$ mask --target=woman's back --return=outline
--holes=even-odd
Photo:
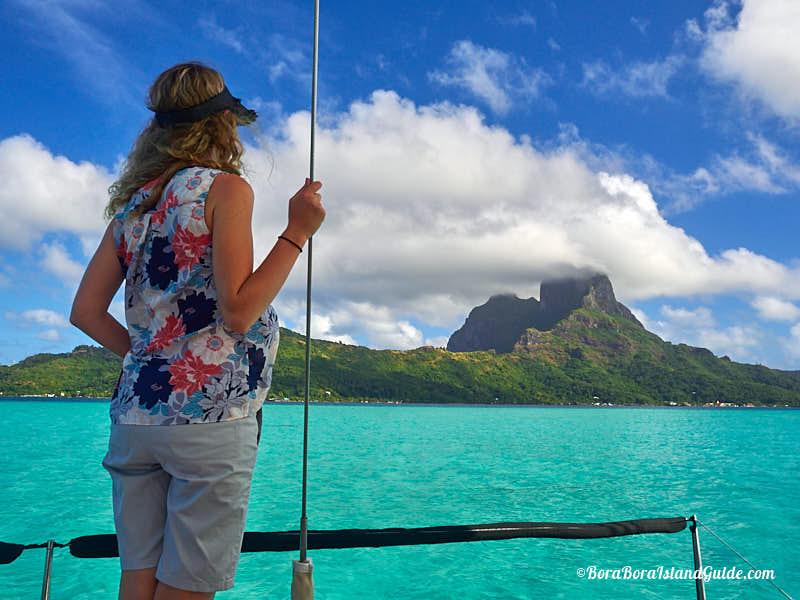
[[[258,115],[231,95],[220,72],[195,62],[175,65],[158,76],[148,92],[148,108],[156,114],[136,139],[117,180],[112,184],[106,214],[111,220],[77,290],[70,316],[71,323],[125,359],[112,400],[109,449],[102,463],[112,477],[114,517],[121,566],[120,597],[211,598],[214,592],[231,588],[238,563],[260,431],[260,408],[268,391],[278,343],[278,320],[271,304],[285,282],[305,244],[322,223],[321,182],[308,180],[289,201],[289,222],[265,259],[253,270],[252,216],[254,204],[253,190],[241,177],[243,148],[237,127],[251,123]],[[127,329],[107,311],[123,280]],[[147,427],[207,423],[204,427]],[[161,177],[142,185],[160,172]]]
[[[270,305],[244,335],[225,327],[218,301],[212,265],[212,236],[205,219],[205,202],[212,183],[222,171],[201,167],[190,167],[177,172],[165,186],[158,202],[149,210],[138,216],[131,211],[147,199],[156,182],[152,182],[139,189],[114,219],[114,240],[120,265],[125,273],[125,312],[132,347],[124,359],[122,372],[111,402],[111,421],[118,424],[167,425],[224,421],[251,416],[261,407],[268,391],[279,338],[277,314]]]

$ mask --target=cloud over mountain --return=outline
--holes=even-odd
[[[732,248],[712,257],[699,242],[662,217],[647,185],[623,173],[594,172],[569,146],[542,151],[526,139],[516,139],[503,128],[488,126],[474,108],[446,104],[418,106],[393,92],[379,91],[327,122],[318,132],[318,165],[328,217],[318,235],[319,258],[315,255],[315,281],[320,309],[332,311],[345,299],[388,308],[397,319],[411,315],[430,324],[452,327],[466,308],[481,303],[489,293],[512,291],[522,295],[535,295],[540,279],[590,269],[609,274],[621,297],[627,301],[652,297],[739,292],[800,296],[800,270],[743,248]],[[282,135],[270,143],[277,163],[269,183],[259,175],[252,180],[259,200],[255,214],[256,238],[263,255],[271,248],[274,235],[285,222],[285,201],[298,186],[307,160],[308,117],[301,112],[288,118]],[[291,276],[286,293],[297,297],[305,282],[300,271]],[[266,162],[255,149],[250,158],[253,165]]]
[[[323,199],[329,216],[314,240],[314,311],[327,338],[349,341],[359,334],[375,347],[409,347],[425,343],[422,326],[454,330],[468,309],[495,293],[514,292],[522,296],[535,296],[541,279],[590,271],[607,273],[625,302],[654,297],[737,292],[792,300],[800,297],[800,269],[743,248],[731,248],[711,256],[699,241],[663,218],[647,184],[624,173],[595,172],[569,144],[543,149],[525,137],[517,138],[500,126],[488,126],[475,108],[445,103],[421,107],[391,91],[376,91],[366,100],[352,103],[346,111],[324,117],[317,132],[317,176],[324,182]],[[99,235],[104,226],[101,215],[112,175],[100,167],[55,156],[27,135],[0,141],[0,174],[8,174],[23,162],[27,167],[0,196],[0,207],[10,217],[0,224],[6,245],[25,249],[47,232],[70,232],[78,236]],[[287,200],[302,183],[308,160],[309,114],[301,112],[286,117],[269,142],[275,170],[269,176],[267,151],[249,147],[247,158],[249,176],[256,193],[254,232],[257,260],[266,256],[286,222]],[[275,306],[288,325],[297,328],[304,320],[305,270],[301,259]],[[62,245],[43,245],[49,268],[67,280],[76,277],[76,261]],[[18,202],[24,190],[28,201]]]

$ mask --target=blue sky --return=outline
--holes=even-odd
[[[800,369],[800,259],[795,241],[800,207],[800,4],[791,0],[646,3],[621,2],[495,2],[321,3],[318,166],[328,218],[314,240],[314,336],[383,348],[441,347],[474,307],[498,292],[537,297],[540,280],[592,269],[608,273],[619,296],[652,331],[671,341],[709,347],[715,354],[785,369]],[[248,178],[257,193],[254,228],[257,261],[264,258],[285,225],[287,199],[303,181],[307,168],[313,2],[106,2],[99,0],[32,2],[13,0],[0,4],[3,94],[0,98],[0,208],[0,364],[10,364],[36,352],[62,352],[91,341],[67,322],[78,281],[102,234],[106,190],[150,113],[143,107],[147,87],[162,70],[183,60],[201,60],[221,70],[232,93],[260,112],[260,134],[246,130]],[[305,263],[302,259],[274,304],[284,326],[304,330]],[[120,291],[111,311],[123,321]]]

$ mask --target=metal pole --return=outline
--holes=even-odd
[[[692,515],[689,519],[690,523],[689,527],[692,534],[694,564],[695,574],[697,575],[702,573],[702,563],[697,526],[696,515]],[[696,594],[697,600],[706,600],[704,584],[704,580],[701,576],[697,576],[695,580],[696,586]]]
[[[51,567],[54,545],[54,540],[48,540],[47,545],[43,584],[42,589],[41,600],[49,600],[50,590]]]
[[[304,410],[303,461],[302,488],[302,505],[300,551],[300,562],[306,562],[307,544],[307,522],[306,507],[307,485],[307,453],[308,431],[308,415],[310,388],[310,365],[311,293],[312,271],[312,238],[308,238],[307,281],[306,347],[305,352],[305,377]],[[312,70],[313,70],[312,85],[310,156],[309,178],[313,182],[314,174],[315,134],[317,96],[317,80],[319,0],[315,0]]]

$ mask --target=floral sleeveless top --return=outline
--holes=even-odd
[[[271,305],[243,335],[225,327],[218,306],[212,267],[212,237],[204,218],[205,200],[212,182],[221,171],[200,167],[190,167],[177,172],[165,187],[159,202],[140,216],[130,214],[131,209],[147,198],[157,181],[150,182],[135,192],[127,205],[114,217],[113,234],[118,258],[125,277],[125,314],[132,347],[123,360],[122,370],[110,406],[111,422],[115,424],[170,425],[218,422],[248,417],[261,408],[269,388],[279,340],[278,317]]]

